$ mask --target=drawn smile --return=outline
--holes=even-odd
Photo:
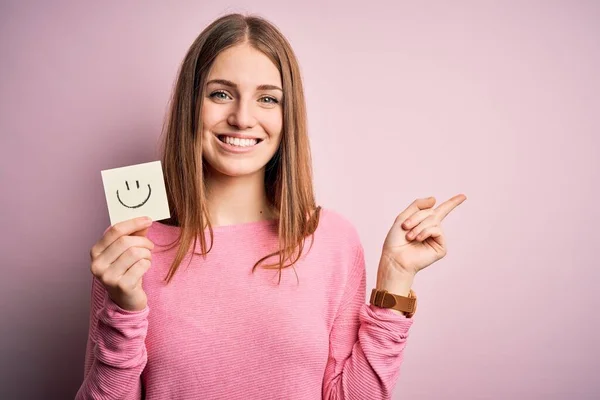
[[[144,205],[149,199],[151,195],[151,187],[149,183],[148,186],[148,194],[146,198],[140,203],[136,205],[129,205],[124,203],[121,199],[119,194],[119,190],[116,191],[118,201],[125,207],[133,209],[138,208]],[[139,181],[136,180],[136,184],[138,189],[140,188]],[[126,180],[126,186],[128,191],[130,190],[128,182]]]

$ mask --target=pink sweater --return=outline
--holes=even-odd
[[[199,255],[184,260],[170,284],[163,281],[176,251],[160,248],[175,239],[178,228],[155,222],[147,235],[154,243],[152,266],[143,278],[143,286],[148,296],[148,308],[138,312],[125,311],[110,300],[99,282],[93,278],[89,334],[85,363],[85,379],[77,394],[76,399],[307,399],[389,399],[397,381],[409,330],[413,321],[402,315],[367,304],[365,259],[358,233],[348,219],[330,210],[324,208],[313,246],[296,265],[299,284],[292,268],[284,268],[281,283],[278,287],[278,270],[251,269],[256,261],[276,248],[277,242],[276,224],[270,220],[214,228],[214,246],[205,260]]]

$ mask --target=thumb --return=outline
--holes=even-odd
[[[145,228],[139,231],[134,232],[130,235],[135,236],[147,236],[147,235],[149,228]]]

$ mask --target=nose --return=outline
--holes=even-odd
[[[230,114],[228,118],[228,122],[231,126],[235,126],[240,130],[245,130],[254,127],[256,123],[256,119],[253,114],[252,106],[245,102],[240,101],[236,105]]]

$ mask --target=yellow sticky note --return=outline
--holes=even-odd
[[[160,160],[151,162],[128,166],[105,170],[101,172],[110,219],[111,225],[126,220],[142,216],[147,216],[155,220],[170,218],[170,214],[163,173]]]

